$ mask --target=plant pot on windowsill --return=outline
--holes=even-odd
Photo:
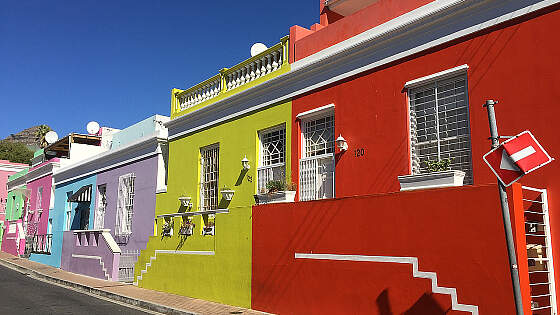
[[[193,198],[189,197],[185,197],[183,196],[178,198],[182,206],[189,208],[192,206],[191,199]]]
[[[294,202],[296,193],[296,191],[286,190],[288,191],[280,191],[272,192],[264,194],[258,194],[254,195],[255,200],[257,204],[277,203],[284,202]]]
[[[422,189],[438,188],[458,186],[462,186],[465,174],[465,172],[456,170],[444,170],[446,171],[441,171],[409,175],[397,176],[401,187],[400,191],[404,191]]]
[[[235,191],[228,188],[223,188],[221,191],[222,196],[225,200],[230,201],[231,201],[234,195]]]

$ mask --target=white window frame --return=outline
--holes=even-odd
[[[102,184],[97,186],[97,201],[95,210],[94,221],[94,229],[103,229],[104,227],[104,221],[107,203],[106,197],[107,189],[106,191],[107,186],[106,184]]]
[[[286,127],[285,124],[265,129],[258,132],[259,142],[259,158],[257,170],[257,194],[261,194],[266,191],[266,187],[267,183],[273,180],[278,180],[285,181],[286,177]],[[272,163],[267,163],[266,158],[268,151],[265,151],[265,136],[276,131],[283,131],[283,139],[280,140],[283,142],[283,152],[281,152],[281,158],[282,162]],[[278,170],[280,174],[280,178],[275,179],[273,174],[278,174]]]
[[[130,173],[119,176],[116,217],[115,228],[115,236],[129,236],[132,232],[132,224],[134,211],[135,181],[135,177],[134,173]]]
[[[219,199],[219,172],[220,148],[219,143],[204,147],[200,149],[200,191],[199,193],[200,199],[199,207],[201,211],[214,210],[218,208]],[[215,180],[207,181],[206,178],[211,175],[205,173],[205,166],[206,161],[204,157],[206,152],[210,153],[211,151],[215,151],[214,155],[215,159],[212,161],[215,161]],[[206,198],[206,193],[210,193],[210,197]],[[204,200],[210,200],[209,204]]]
[[[468,90],[467,64],[407,82],[404,87],[408,89],[409,130],[410,144],[410,169],[412,174],[427,173],[426,165],[423,165],[425,155],[421,155],[416,147],[418,139],[416,128],[418,127],[417,114],[413,108],[413,99],[412,95],[419,90],[429,90],[432,86],[434,90],[434,100],[436,116],[435,123],[435,133],[436,139],[423,142],[423,144],[435,144],[437,147],[437,160],[446,159],[448,155],[454,158],[451,163],[451,170],[461,170],[465,172],[465,184],[472,184],[472,158],[471,135]],[[466,127],[460,127],[457,124],[457,129],[467,128],[468,134],[448,137],[444,139],[440,139],[440,120],[450,118],[441,114],[439,110],[439,106],[444,106],[449,104],[440,105],[442,100],[438,93],[441,92],[438,87],[451,82],[458,82],[464,79],[464,99],[466,109],[464,113],[458,112],[455,118],[458,120],[458,114],[465,115],[465,119]],[[467,147],[453,150],[445,150],[442,141],[448,141],[446,146],[451,147],[463,145]],[[459,153],[459,157],[453,157],[454,151]]]
[[[67,193],[66,199],[65,220],[65,231],[69,231],[71,228],[71,218],[72,206],[72,202],[68,201],[68,198],[74,194],[72,193],[74,192],[70,191],[68,192]]]
[[[335,197],[335,167],[334,163],[335,145],[335,124],[334,105],[330,104],[322,107],[318,109],[299,114],[301,135],[301,156],[299,162],[299,200],[302,201],[333,198]],[[309,137],[306,125],[328,117],[332,117],[332,133],[324,151],[333,151],[319,154],[314,154],[307,151],[307,138]]]
[[[36,205],[35,209],[36,211],[41,210],[42,210],[42,200],[43,190],[43,186],[39,186],[37,189],[36,201]]]

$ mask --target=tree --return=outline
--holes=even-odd
[[[7,160],[14,163],[23,163],[30,164],[33,157],[34,153],[30,150],[22,143],[6,141],[7,140],[0,140],[0,159]]]
[[[45,136],[48,132],[52,130],[49,126],[45,125],[41,125],[39,126],[38,126],[35,134],[37,142],[40,147],[41,148],[45,148],[48,144],[48,143],[45,138]]]

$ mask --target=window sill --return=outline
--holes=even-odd
[[[155,193],[157,194],[162,193],[166,193],[167,191],[167,186],[164,187],[159,189],[158,190],[157,188]]]
[[[400,191],[405,191],[423,189],[463,186],[463,183],[465,172],[454,170],[445,171],[398,176],[398,179],[401,187]]]

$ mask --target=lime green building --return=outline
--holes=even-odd
[[[288,60],[288,37],[283,37],[281,42],[253,56],[249,59],[229,69],[223,69],[215,76],[187,90],[172,89],[171,120],[165,124],[169,131],[168,175],[166,188],[157,192],[154,232],[135,267],[135,277],[137,286],[244,307],[251,307],[252,206],[267,189],[267,183],[289,183],[291,135],[291,100],[261,102],[255,92],[259,86],[267,84],[291,69]]]

